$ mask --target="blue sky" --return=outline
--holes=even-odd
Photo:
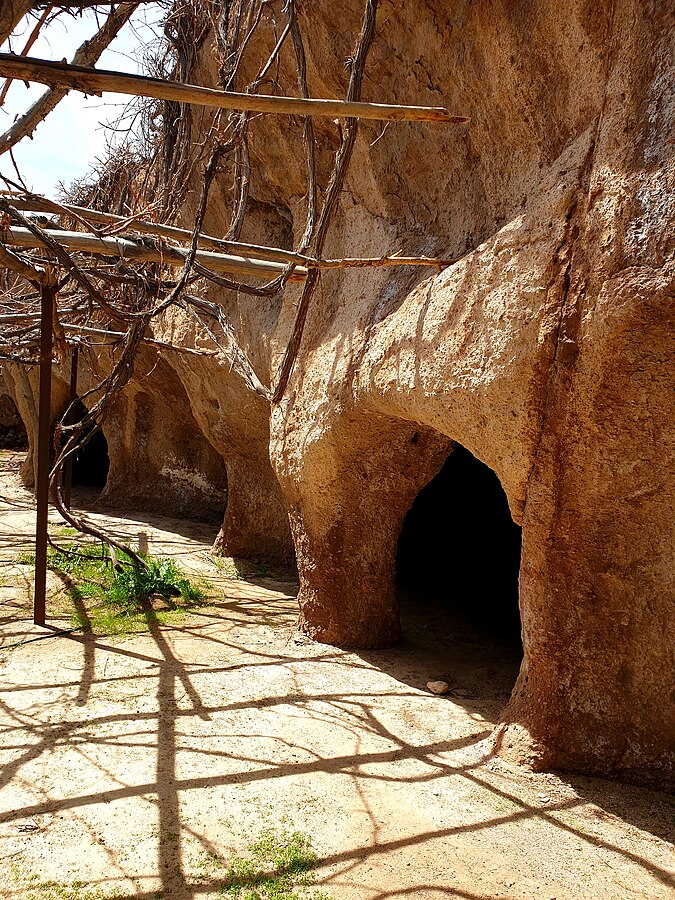
[[[32,140],[25,138],[12,151],[27,186],[36,192],[55,198],[57,182],[63,181],[66,185],[87,172],[91,163],[101,156],[106,138],[104,125],[116,119],[129,98],[107,93],[103,98],[85,98],[82,94],[71,92],[36,130]],[[152,4],[141,7],[98,62],[99,67],[131,72],[138,72],[139,46],[157,34],[158,7]],[[79,45],[96,31],[96,22],[92,11],[77,17],[62,16],[49,26],[45,35],[40,37],[31,50],[29,55],[56,60],[70,59]],[[39,84],[28,88],[21,82],[13,82],[0,113],[0,132],[6,130],[18,115],[24,112],[46,88]],[[34,24],[34,18],[18,28],[11,48],[17,53],[21,50]],[[0,172],[16,180],[14,167],[8,153],[0,157]],[[10,49],[6,43],[1,49],[5,51]]]

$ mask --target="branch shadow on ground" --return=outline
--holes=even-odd
[[[205,791],[233,782],[255,784],[302,775],[341,774],[352,778],[358,793],[370,781],[442,784],[444,778],[460,779],[514,806],[516,811],[394,839],[379,836],[374,812],[370,844],[341,850],[321,860],[326,880],[358,877],[361,860],[463,834],[490,831],[508,823],[538,820],[567,832],[593,847],[608,847],[603,838],[569,827],[558,815],[585,803],[579,796],[543,808],[486,779],[484,765],[491,757],[487,750],[468,762],[457,762],[447,756],[478,744],[490,733],[485,720],[464,737],[420,745],[393,732],[380,715],[381,696],[344,691],[310,693],[297,687],[254,699],[234,696],[219,704],[205,703],[196,683],[202,673],[222,671],[223,676],[244,668],[251,674],[266,667],[304,666],[313,669],[327,666],[348,668],[360,665],[358,657],[314,645],[285,655],[246,647],[240,637],[256,614],[275,604],[244,600],[227,605],[233,629],[218,639],[218,653],[232,656],[221,665],[184,661],[179,653],[181,640],[205,642],[204,658],[209,659],[209,631],[218,623],[201,614],[178,631],[160,627],[151,609],[145,610],[153,646],[140,653],[132,643],[119,645],[87,635],[59,639],[83,647],[78,675],[67,682],[22,685],[5,678],[4,694],[13,689],[38,692],[42,699],[25,710],[12,707],[13,690],[0,706],[4,723],[0,733],[6,750],[13,746],[19,751],[1,775],[0,786],[16,781],[28,765],[69,748],[87,757],[100,756],[101,747],[112,753],[120,738],[136,745],[140,736],[156,759],[154,779],[129,785],[115,770],[114,758],[105,767],[112,784],[108,790],[61,795],[59,790],[44,791],[43,799],[0,814],[2,824],[69,811],[87,821],[87,807],[137,798],[156,804],[159,836],[156,870],[161,896],[178,900],[200,896],[227,886],[224,878],[195,879],[183,866],[185,840],[197,841],[207,853],[217,851],[185,818],[182,809],[188,792]],[[283,709],[300,718],[319,718],[353,734],[356,748],[366,734],[386,743],[383,749],[334,754],[329,743],[320,750],[289,741],[288,749],[301,749],[307,758],[298,761],[214,748],[192,740],[188,753],[213,761],[226,760],[235,769],[187,778],[179,761],[191,720],[218,721],[221,714]],[[156,699],[156,709],[141,713],[130,709],[101,713],[94,706],[84,720],[78,711],[92,702],[92,688],[142,679]],[[102,674],[95,658],[99,655],[141,663],[147,668],[132,675]],[[609,846],[661,884],[669,884],[670,873],[625,848]],[[584,780],[600,808],[615,788],[596,779]],[[117,859],[117,875],[105,881],[106,889],[134,879],[133,873]],[[135,891],[120,896],[155,899],[156,889],[146,889],[136,881]],[[489,900],[488,896],[449,886],[455,895],[472,900]],[[415,775],[398,775],[392,764],[416,762]],[[390,887],[369,896],[376,900],[398,897]],[[400,649],[397,665],[410,668],[409,650]],[[373,669],[376,654],[361,655],[363,668]],[[406,888],[406,895],[423,895],[429,884]],[[412,703],[419,691],[395,692]],[[285,743],[278,734],[268,736],[277,746]],[[62,721],[51,720],[57,710],[63,710]],[[623,809],[629,822],[631,809]],[[279,611],[266,609],[273,618]]]
[[[668,804],[663,795],[589,778],[567,779],[576,795],[544,806],[528,801],[489,773],[490,751],[482,744],[508,695],[518,664],[517,654],[499,656],[490,646],[461,639],[448,623],[446,636],[437,618],[430,629],[419,619],[400,646],[387,651],[352,654],[319,645],[293,642],[295,602],[288,584],[276,596],[258,591],[254,582],[238,582],[208,609],[198,610],[178,627],[161,627],[151,608],[145,610],[149,636],[126,641],[101,638],[90,634],[62,637],[35,646],[47,647],[30,676],[3,668],[0,689],[0,750],[11,757],[0,774],[0,789],[31,784],[32,799],[0,808],[0,823],[8,828],[40,816],[74,816],[88,835],[95,833],[89,811],[100,804],[123,803],[133,816],[134,803],[149,804],[157,821],[157,850],[151,886],[135,871],[133,862],[106,848],[110,874],[98,884],[127,898],[166,898],[188,900],[219,891],[228,882],[222,877],[196,877],[185,860],[189,843],[212,855],[222,851],[185,813],[187,797],[235,784],[264,786],[288,778],[347,777],[369,822],[367,837],[323,857],[317,886],[347,882],[369,900],[424,896],[440,890],[439,884],[411,883],[402,892],[389,884],[376,889],[363,885],[362,862],[410,848],[419,853],[432,844],[466,834],[490,835],[510,823],[541,823],[592,848],[610,850],[662,887],[672,884],[671,874],[653,861],[561,818],[591,801],[600,811],[664,838]],[[460,783],[486,797],[484,808],[469,821],[398,837],[385,834],[368,797],[372,783],[426,787]],[[420,736],[396,731],[383,713],[383,672],[395,682],[387,689],[401,704],[426,704],[430,699],[423,689],[430,676],[456,676],[448,700],[469,712],[469,732],[426,743]],[[59,781],[35,782],[36,765],[48,771],[67,753],[107,781],[104,789],[88,790]],[[115,753],[126,747],[142,749],[155,770],[150,778],[132,779]],[[123,697],[101,704],[101,691],[123,690],[131,684],[154,706],[140,709]],[[321,722],[335,737],[319,744],[304,741],[295,724]],[[493,896],[448,883],[442,892],[471,900],[493,900]],[[251,629],[263,627],[286,638],[275,643],[251,640]],[[357,691],[348,681],[357,668],[372,676],[369,689]],[[222,692],[209,695],[200,679],[206,675],[222,677]],[[291,720],[287,736],[268,726],[269,713]],[[241,749],[241,738],[260,739],[254,752]],[[13,629],[21,618],[21,610],[14,610],[4,626]],[[491,812],[491,801],[498,801],[506,813]],[[156,528],[160,517],[147,516],[148,523]],[[476,668],[476,654],[490,661]],[[66,658],[73,674],[62,675]],[[218,740],[204,739],[206,727]],[[244,690],[242,678],[258,690]]]

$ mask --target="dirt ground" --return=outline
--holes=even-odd
[[[673,802],[658,792],[589,778],[527,773],[490,756],[486,740],[513,683],[518,662],[516,653],[460,628],[441,608],[411,604],[405,615],[405,642],[388,652],[353,653],[307,642],[294,633],[296,585],[288,581],[234,579],[207,558],[214,531],[207,526],[143,515],[91,515],[152,552],[176,556],[184,567],[209,578],[212,602],[178,624],[135,636],[102,637],[78,632],[44,637],[30,622],[31,569],[16,564],[17,552],[31,547],[34,524],[33,501],[17,481],[18,454],[0,453],[0,620],[0,893],[7,898],[213,898],[222,890],[228,857],[241,851],[266,828],[310,834],[321,861],[313,889],[338,900],[538,898],[673,898]],[[450,694],[436,697],[424,685],[437,677],[450,681]],[[53,616],[52,628],[68,628],[68,622]],[[52,607],[60,584],[51,576]]]

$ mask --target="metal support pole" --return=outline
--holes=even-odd
[[[72,406],[77,397],[78,362],[79,354],[79,347],[75,345],[72,352],[71,361],[70,387],[69,396],[69,412],[66,424],[73,424],[75,418]],[[64,490],[63,494],[65,508],[70,510],[71,504],[72,482],[73,455],[70,455],[65,462],[64,469]]]
[[[51,394],[53,331],[53,310],[57,289],[55,284],[42,283],[41,289],[40,377],[39,384],[38,436],[37,451],[37,477],[36,556],[34,595],[34,624],[45,627],[46,605],[46,582],[47,560],[49,488],[51,429]]]

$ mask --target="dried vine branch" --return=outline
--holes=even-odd
[[[45,8],[33,29],[20,54],[23,56],[27,55],[29,51],[37,39],[43,26],[51,13],[53,9],[53,5],[49,3]],[[10,87],[12,83],[13,79],[7,78],[0,94],[0,106],[3,105]]]
[[[333,213],[336,206],[352,154],[358,127],[357,118],[347,119],[331,176],[312,245],[314,256],[320,257]],[[281,363],[277,383],[272,396],[272,403],[278,403],[284,395],[293,367],[298,355],[309,308],[319,277],[319,269],[311,269],[306,280],[296,315],[290,339]],[[366,0],[366,4],[361,29],[353,59],[347,93],[347,101],[356,101],[360,97],[364,70],[367,57],[374,36],[377,8],[377,0]]]
[[[16,26],[25,15],[30,12],[33,5],[33,0],[4,0],[0,5],[0,44],[5,42],[10,36]]]

